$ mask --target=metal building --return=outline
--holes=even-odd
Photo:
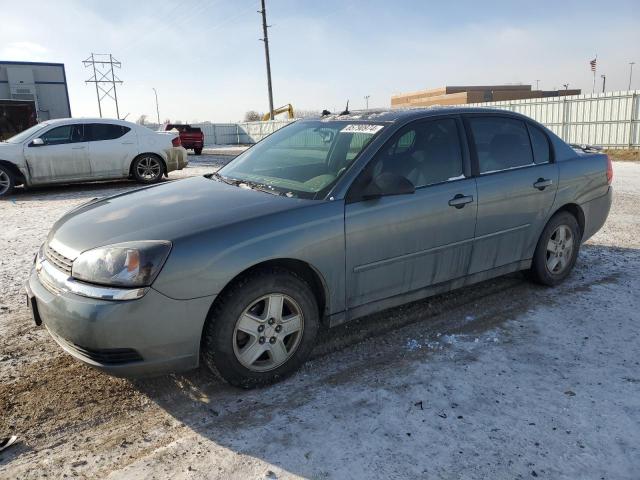
[[[57,63],[21,62],[0,60],[0,104],[5,101],[30,102],[34,103],[37,121],[43,121],[55,118],[66,118],[71,117],[71,112],[64,64]]]

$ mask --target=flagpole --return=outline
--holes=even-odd
[[[592,94],[596,93],[595,92],[596,79],[597,63],[597,55],[596,53],[595,60],[595,66],[593,69],[593,79]]]

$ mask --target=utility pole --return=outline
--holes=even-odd
[[[541,80],[537,79],[535,80],[536,82],[536,90],[539,90],[539,81]]]
[[[606,92],[605,91],[606,79],[606,75],[602,74],[604,75],[601,75],[602,81],[602,93]]]
[[[569,84],[567,83],[565,84],[563,84],[563,85],[565,89],[565,96],[567,96],[567,93]]]
[[[634,66],[635,62],[629,62],[630,67],[629,82],[628,90],[631,90],[632,80],[633,68],[633,64]]]
[[[268,34],[267,29],[270,27],[267,25],[265,0],[261,0],[261,4],[262,10],[258,12],[261,13],[262,17],[263,35],[265,36],[260,40],[264,41],[267,75],[268,90],[269,104],[269,116],[270,120],[273,120],[273,100],[272,85],[271,76],[270,61],[268,39]]]
[[[369,108],[369,101],[370,95],[365,95],[364,98],[366,102],[366,110],[370,109]]]
[[[90,57],[83,61],[84,67],[91,67],[93,71],[93,75],[84,83],[94,83],[96,91],[100,118],[102,118],[102,100],[107,97],[115,101],[116,114],[118,119],[120,118],[119,113],[119,108],[117,96],[117,90],[116,85],[124,83],[115,75],[114,68],[121,68],[121,62],[117,61],[111,54],[96,54],[92,53]]]
[[[160,124],[160,120],[159,109],[157,92],[155,88],[152,88],[154,92],[155,96],[156,107],[157,113],[157,120],[159,126]]]

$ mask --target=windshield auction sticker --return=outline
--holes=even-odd
[[[340,133],[358,133],[369,134],[373,135],[382,129],[384,125],[364,124],[349,124],[340,131]]]

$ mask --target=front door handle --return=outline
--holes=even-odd
[[[72,149],[76,150],[80,150],[85,149],[85,146],[75,146],[77,147],[72,147]]]
[[[553,184],[553,181],[550,179],[539,178],[533,185],[534,187],[541,191],[550,186]]]
[[[473,202],[473,196],[466,196],[461,194],[457,194],[448,202],[449,206],[452,206],[458,209],[464,208],[463,207],[467,204]]]

